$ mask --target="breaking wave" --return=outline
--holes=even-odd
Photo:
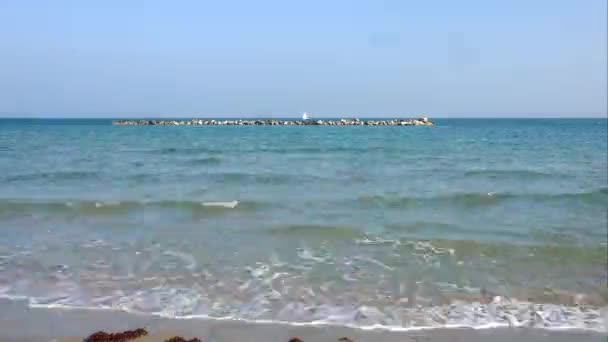
[[[262,202],[246,201],[202,201],[174,200],[152,201],[100,201],[90,200],[68,201],[37,201],[0,200],[0,216],[10,216],[32,214],[39,213],[65,215],[117,215],[150,209],[163,209],[187,211],[202,213],[216,213],[228,210],[235,210],[254,211],[264,206]]]

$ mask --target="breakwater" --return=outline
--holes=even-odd
[[[249,125],[254,126],[258,125],[281,126],[432,126],[435,124],[427,118],[422,118],[418,119],[395,119],[373,120],[347,119],[313,120],[277,120],[273,119],[255,120],[245,120],[241,119],[229,120],[204,120],[200,119],[184,120],[118,120],[113,122],[114,125],[139,126],[143,125],[178,126],[186,125],[197,126],[242,126]]]

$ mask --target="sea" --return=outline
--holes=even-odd
[[[27,302],[31,307],[111,309],[176,318],[213,318],[409,329],[460,326],[476,327],[519,326],[562,329],[569,328],[605,331],[608,325],[608,119],[437,119],[435,127],[237,126],[113,126],[111,119],[0,119],[0,297]]]

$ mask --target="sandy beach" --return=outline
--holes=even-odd
[[[220,342],[245,341],[286,342],[295,337],[305,341],[324,342],[337,341],[345,336],[353,341],[377,341],[390,342],[405,341],[448,342],[482,341],[505,342],[516,340],[520,342],[528,341],[535,342],[606,341],[608,334],[596,332],[575,330],[548,330],[533,328],[491,328],[487,329],[453,328],[428,329],[405,331],[393,331],[382,329],[363,329],[335,326],[294,325],[279,323],[257,323],[233,320],[195,319],[173,319],[108,310],[95,310],[48,308],[30,308],[25,302],[0,300],[0,342],[43,342],[47,341],[66,342],[77,342],[97,331],[117,332],[144,327],[150,335],[136,340],[151,342],[164,341],[170,337],[178,335],[188,339],[196,337],[204,341]]]

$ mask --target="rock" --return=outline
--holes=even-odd
[[[183,125],[189,126],[194,125],[226,125],[231,126],[254,125],[267,125],[271,126],[286,125],[298,126],[305,125],[334,126],[426,126],[432,126],[435,124],[426,117],[425,118],[409,120],[401,119],[379,120],[362,120],[358,118],[350,120],[346,119],[332,120],[296,120],[292,121],[266,120],[223,120],[219,121],[213,120],[200,120],[196,119],[180,121],[172,120],[136,120],[132,121],[124,120],[118,120],[111,123],[114,125],[168,125],[178,126]]]

